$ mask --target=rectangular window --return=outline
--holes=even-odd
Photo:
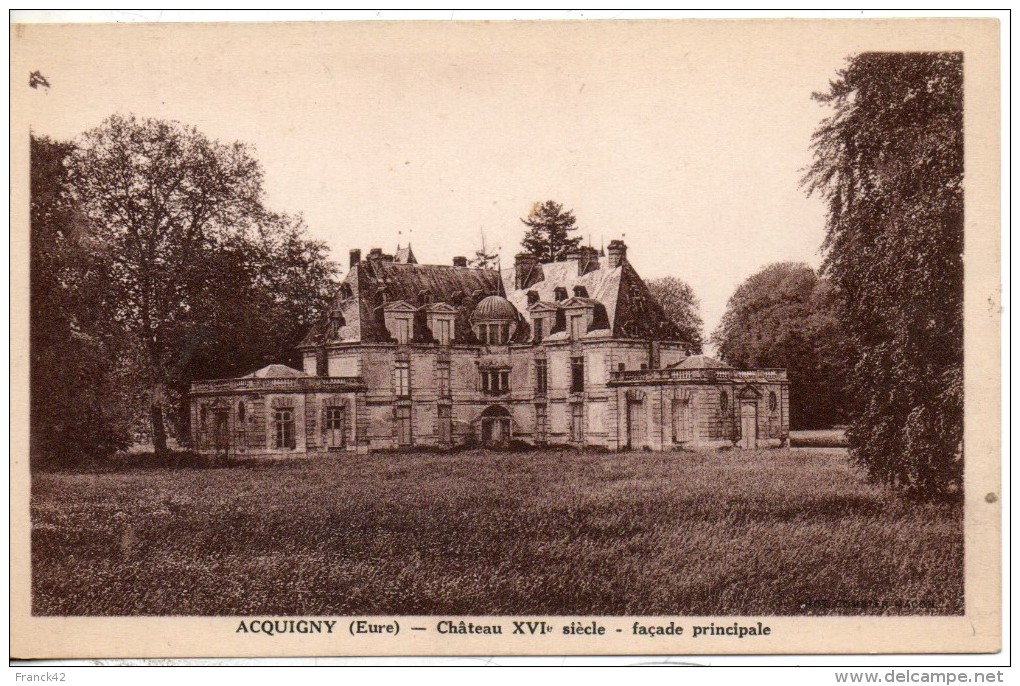
[[[548,367],[546,359],[535,359],[536,383],[536,395],[546,395],[548,391]]]
[[[326,408],[325,426],[327,439],[326,444],[327,448],[341,448],[345,446],[345,412],[343,407],[338,407],[332,406]]]
[[[584,327],[584,319],[583,315],[572,315],[570,318],[570,338],[576,340],[582,338],[585,332]]]
[[[395,320],[395,337],[399,345],[409,343],[412,337],[411,334],[411,319],[407,318],[399,318]]]
[[[437,410],[438,422],[438,439],[440,443],[447,444],[452,443],[452,408],[448,405],[440,405]]]
[[[448,319],[437,319],[435,322],[435,329],[433,333],[434,337],[440,345],[446,346],[450,345],[453,337],[452,332],[453,322]]]
[[[571,441],[575,442],[579,442],[583,441],[583,404],[579,403],[574,403],[570,405],[571,411]]]
[[[571,393],[578,393],[583,392],[584,388],[584,357],[571,357]]]
[[[535,441],[540,443],[547,442],[548,421],[546,405],[538,403],[535,407]]]
[[[407,361],[399,361],[396,363],[395,378],[395,392],[398,397],[406,397],[410,396],[410,363]]]
[[[491,395],[502,395],[509,392],[509,370],[483,370],[481,373],[482,392]]]
[[[533,338],[534,342],[541,342],[544,336],[543,327],[543,323],[544,323],[542,318],[535,318],[533,321]]]
[[[399,406],[394,408],[394,414],[396,426],[398,443],[403,446],[410,445],[412,441],[411,422],[411,408],[408,406]]]
[[[449,398],[451,395],[451,366],[449,362],[437,362],[437,381],[439,396],[443,398]]]
[[[293,449],[296,447],[295,438],[295,430],[294,413],[292,409],[288,408],[282,408],[274,410],[274,447],[280,449]]]

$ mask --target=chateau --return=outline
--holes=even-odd
[[[360,250],[351,250],[350,267],[328,317],[310,331],[300,346],[303,370],[273,364],[241,378],[194,382],[191,389],[192,437],[197,451],[235,455],[284,455],[470,445],[504,446],[512,442],[626,450],[666,450],[705,445],[751,447],[785,444],[789,430],[788,384],[785,370],[736,370],[708,356],[693,355],[628,259],[626,244],[614,239],[604,253],[589,247],[580,248],[561,261],[545,263],[520,253],[511,269],[468,268],[465,257],[454,257],[451,265],[419,265],[409,245],[392,255],[373,248],[363,260]]]

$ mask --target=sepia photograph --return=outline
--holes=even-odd
[[[1000,641],[998,22],[979,19],[874,21],[339,22],[146,24],[12,24],[12,274],[13,345],[23,361],[23,441],[12,444],[12,657],[570,653],[996,652]]]

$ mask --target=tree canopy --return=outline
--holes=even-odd
[[[790,422],[793,429],[828,428],[843,420],[843,368],[839,326],[833,307],[831,286],[807,265],[799,263],[777,263],[768,266],[744,281],[729,300],[723,319],[711,338],[720,355],[728,363],[739,368],[773,367],[787,369],[790,382]]]
[[[520,220],[529,227],[521,243],[525,252],[539,258],[543,262],[563,261],[571,251],[577,248],[582,240],[581,236],[570,237],[570,233],[577,230],[575,217],[572,210],[564,210],[562,204],[549,200],[543,203],[536,201],[527,217]]]
[[[691,353],[700,355],[703,350],[703,321],[700,315],[700,302],[690,285],[677,277],[667,276],[646,280],[647,285],[669,318],[677,327],[685,341],[691,344]]]
[[[958,494],[962,488],[963,374],[963,59],[962,53],[865,53],[850,58],[826,92],[814,96],[833,111],[813,136],[814,162],[804,180],[809,193],[819,193],[828,205],[825,271],[835,288],[838,314],[853,370],[848,374],[851,454],[875,477],[920,495],[934,497]]]
[[[88,461],[125,446],[131,441],[130,418],[117,398],[120,350],[116,327],[104,316],[108,292],[104,276],[109,266],[103,254],[92,250],[86,224],[73,202],[66,161],[74,150],[73,145],[33,136],[30,142],[30,421],[32,462],[36,464],[56,462],[65,448],[76,445],[80,459]]]
[[[89,286],[67,283],[71,305],[79,311],[101,294],[95,317],[107,322],[118,345],[118,364],[127,363],[137,371],[131,389],[148,404],[150,437],[158,454],[167,452],[167,425],[187,439],[186,393],[191,379],[230,376],[261,364],[285,359],[308,325],[327,306],[337,271],[323,244],[309,239],[301,218],[270,212],[263,203],[262,171],[250,148],[240,143],[222,144],[181,123],[116,115],[82,136],[66,156],[67,204],[73,208],[78,249],[71,260],[76,270],[93,261],[103,266],[88,273],[100,283]]]

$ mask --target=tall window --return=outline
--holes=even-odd
[[[571,392],[576,393],[584,392],[584,358],[580,356],[571,358]]]
[[[689,400],[672,400],[672,436],[674,444],[692,440],[693,428],[691,416],[690,405]]]
[[[509,392],[509,370],[482,370],[481,375],[482,391],[487,394],[492,395],[502,395]]]
[[[533,342],[541,342],[544,337],[544,333],[543,328],[544,320],[541,318],[535,318],[533,321]]]
[[[572,315],[570,318],[570,335],[571,339],[578,339],[582,338],[585,332],[584,321],[584,315]]]
[[[437,410],[438,422],[438,439],[440,443],[447,444],[452,443],[452,408],[448,405],[439,405]]]
[[[398,318],[394,320],[396,329],[394,333],[396,339],[399,344],[405,344],[409,343],[412,337],[411,332],[411,325],[412,323],[410,318]]]
[[[775,412],[777,408],[778,404],[776,393],[772,390],[769,394],[768,405],[770,412]]]
[[[729,403],[727,391],[722,391],[720,394],[720,399],[719,401],[720,405],[720,409],[724,414],[728,409]]]
[[[583,404],[579,403],[573,403],[570,405],[571,413],[571,441],[578,442],[583,441]]]
[[[542,404],[535,404],[535,441],[541,443],[546,442],[548,429],[547,405]]]
[[[295,428],[294,413],[291,408],[279,408],[274,411],[274,447],[280,449],[293,449],[296,447],[295,438]]]
[[[394,414],[397,432],[397,438],[399,445],[404,446],[412,444],[411,416],[411,408],[408,406],[398,406],[394,408]]]
[[[546,395],[548,391],[548,365],[546,359],[535,359],[536,383],[536,395]]]
[[[448,399],[451,395],[451,366],[450,362],[441,362],[437,362],[437,381],[439,397]]]
[[[406,397],[410,396],[410,363],[407,361],[399,361],[396,363],[395,376],[395,392],[398,397]]]
[[[434,329],[433,333],[434,337],[440,345],[449,346],[453,338],[453,321],[449,319],[434,319]]]

